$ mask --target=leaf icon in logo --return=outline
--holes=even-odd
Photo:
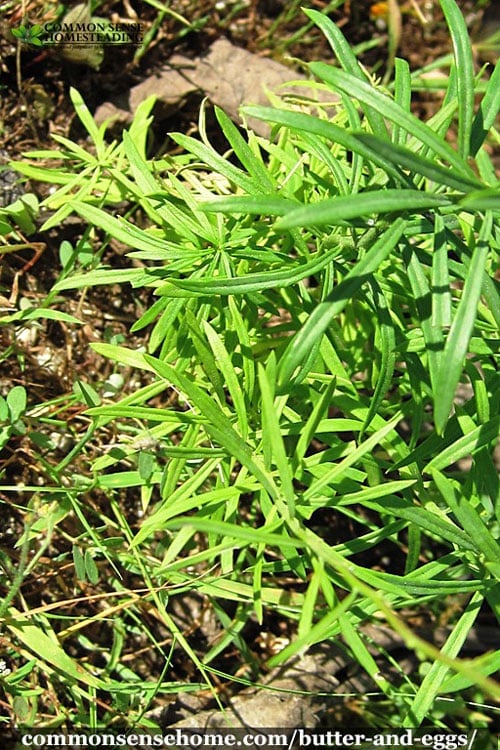
[[[16,29],[12,29],[12,35],[16,38],[26,43],[39,47],[43,46],[43,41],[39,38],[43,33],[43,28],[40,24],[35,24],[31,26],[27,26],[23,24]]]

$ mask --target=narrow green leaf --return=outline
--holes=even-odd
[[[88,383],[79,379],[75,379],[73,386],[73,391],[78,400],[90,407],[95,407],[99,405],[101,401],[101,398],[94,388]]]
[[[95,225],[100,227],[111,235],[116,239],[133,248],[145,250],[156,249],[165,253],[165,257],[179,257],[171,252],[167,243],[161,238],[156,236],[150,232],[141,229],[122,218],[116,218],[109,213],[94,206],[76,201],[71,201],[70,204],[75,211],[85,219]]]
[[[275,497],[277,493],[276,487],[272,479],[257,460],[251,447],[235,431],[230,421],[220,410],[211,397],[179,370],[149,355],[143,355],[145,361],[149,367],[178,388],[186,395],[192,405],[196,406],[205,419],[205,427],[217,442],[227,450],[229,454],[238,460],[261,482],[263,487],[271,497]]]
[[[132,173],[134,179],[138,189],[145,195],[157,193],[161,188],[154,177],[144,157],[140,153],[133,139],[127,131],[123,132],[123,142]]]
[[[170,137],[187,151],[195,156],[214,170],[218,174],[222,175],[249,194],[253,194],[256,190],[255,180],[250,177],[242,170],[235,166],[227,159],[221,156],[213,149],[193,138],[179,133],[171,133]],[[265,188],[263,185],[260,192],[264,192]]]
[[[309,8],[302,8],[305,15],[313,21],[318,26],[327,40],[331,48],[344,70],[364,81],[367,81],[367,74],[360,64],[355,54],[351,45],[341,31],[337,24],[333,22],[330,18],[323,13]]]
[[[414,115],[404,110],[392,99],[371,85],[331,66],[324,63],[310,63],[310,68],[314,74],[336,87],[351,97],[367,103],[388,119],[398,125],[411,135],[419,140],[436,154],[448,162],[461,176],[474,179],[474,173],[468,165],[453,149],[449,144],[429,127]]]
[[[92,348],[98,353],[104,356],[112,359],[118,362],[122,365],[127,365],[145,370],[154,371],[154,369],[148,361],[144,353],[140,351],[131,350],[114,344],[98,343],[92,344]]]
[[[408,246],[405,250],[405,259],[409,256],[406,266],[417,309],[419,320],[424,337],[428,362],[429,374],[433,385],[437,382],[439,367],[443,360],[444,339],[442,329],[434,326],[428,308],[431,297],[431,292],[423,268],[413,247]]]
[[[263,195],[235,196],[226,196],[216,197],[200,204],[201,209],[206,212],[235,213],[270,216],[283,216],[291,210],[301,206],[300,202],[286,198],[278,196],[274,193],[268,194]]]
[[[438,185],[445,185],[461,192],[465,192],[482,187],[478,179],[470,177],[461,177],[455,174],[452,169],[444,167],[437,163],[403,146],[388,142],[368,133],[357,133],[356,136],[362,143],[398,166],[408,170],[415,174],[424,176]]]
[[[456,389],[463,367],[475,321],[482,288],[486,262],[489,252],[490,236],[492,228],[492,214],[486,214],[469,267],[460,302],[447,338],[435,384],[433,385],[434,409],[434,417],[437,433],[442,435],[449,417]]]
[[[494,67],[485,92],[474,120],[471,133],[471,155],[475,156],[484,142],[489,131],[496,119],[500,110],[500,65],[498,62]]]
[[[323,567],[316,565],[313,573],[310,579],[304,598],[304,602],[299,622],[297,628],[297,636],[300,639],[309,634],[312,627],[317,609],[317,602],[321,584],[321,580],[324,575]]]
[[[454,0],[439,0],[446,19],[452,40],[456,75],[456,93],[458,104],[458,149],[464,161],[469,157],[471,132],[474,113],[474,65],[471,44],[467,27],[464,17]]]
[[[493,675],[500,672],[500,651],[483,654],[472,661],[470,665],[474,672],[483,675]],[[451,677],[445,679],[441,686],[440,691],[442,694],[458,692],[462,692],[475,685],[475,681],[473,676],[467,676],[460,674],[456,674]]]
[[[78,545],[74,544],[72,548],[74,566],[75,568],[75,575],[77,580],[84,582],[86,578],[85,572],[85,568],[84,557],[80,548]]]
[[[218,244],[221,238],[220,225],[209,217],[205,216],[200,207],[199,197],[186,186],[185,182],[170,173],[164,187],[157,195],[159,205],[157,209],[165,221],[169,223],[175,233],[180,234],[189,241],[198,246],[200,238],[210,244]],[[185,246],[183,253],[187,250]]]
[[[254,180],[256,186],[260,189],[271,192],[276,188],[268,170],[266,168],[263,161],[256,156],[242,136],[238,129],[227,115],[219,107],[215,107],[215,114],[224,134],[229,142],[236,156]]]
[[[87,549],[84,556],[84,565],[87,579],[90,583],[94,585],[98,583],[99,579],[99,571],[97,566],[93,558],[93,555],[91,551]]]
[[[395,58],[394,97],[397,104],[405,111],[411,111],[412,83],[409,65],[407,61],[400,58]],[[407,133],[397,125],[394,125],[392,135],[392,143],[403,145],[407,139]]]
[[[212,351],[206,340],[206,335],[195,316],[188,307],[185,312],[185,319],[189,328],[190,340],[196,351],[198,359],[203,369],[208,376],[214,390],[214,396],[218,399],[221,406],[225,404],[226,398],[224,390],[224,382]]]
[[[500,190],[497,188],[492,188],[479,191],[472,192],[460,200],[460,204],[465,210],[478,211],[495,211],[496,213],[500,212]]]
[[[290,517],[293,518],[295,514],[295,493],[291,468],[285,449],[280,428],[279,415],[276,410],[274,395],[274,382],[270,382],[271,374],[274,374],[275,368],[271,366],[267,371],[259,364],[258,375],[262,401],[262,438],[265,452],[275,464],[278,470],[284,497],[288,507]],[[270,361],[274,365],[272,354]]]
[[[383,291],[372,277],[369,282],[373,295],[373,305],[378,321],[377,335],[380,348],[380,361],[378,365],[379,373],[374,391],[360,437],[362,436],[378,411],[391,385],[396,361],[395,332],[390,313],[390,308]]]
[[[416,483],[417,479],[411,479],[407,480],[398,480],[386,482],[382,484],[369,487],[364,487],[358,491],[343,495],[339,501],[339,505],[358,504],[356,503],[364,504],[365,501],[369,501],[378,498],[390,497],[394,493],[400,492],[412,486]]]
[[[451,295],[448,262],[448,250],[444,225],[444,218],[437,213],[434,218],[435,225],[434,232],[434,244],[432,260],[431,292],[432,296],[432,319],[431,321],[433,329],[442,331],[446,327],[450,326],[452,318],[451,307]]]
[[[392,162],[385,159],[366,147],[357,137],[346,129],[335,124],[307,114],[293,111],[259,106],[245,106],[241,110],[249,116],[271,123],[280,124],[293,130],[304,132],[307,136],[313,134],[323,137],[332,143],[342,145],[347,151],[351,151],[378,166],[388,175],[392,177],[399,183],[411,187],[411,182]]]
[[[375,446],[380,444],[383,439],[393,431],[395,426],[401,419],[401,414],[397,413],[394,417],[385,423],[385,425],[364,441],[355,449],[350,452],[343,460],[329,468],[321,478],[313,482],[304,494],[304,500],[308,500],[319,494],[322,490],[325,487],[335,479],[343,474],[346,469],[354,465],[364,456],[372,451]]]
[[[316,226],[324,224],[336,224],[343,221],[374,214],[413,212],[420,212],[426,209],[450,205],[452,201],[444,196],[415,190],[385,189],[362,193],[352,196],[343,196],[330,199],[296,209],[287,214],[284,218],[277,221],[275,225],[277,229],[287,229],[304,226]]]
[[[153,474],[154,464],[155,466],[154,456],[149,451],[141,450],[139,451],[138,466],[138,471],[141,478],[145,483],[150,483]]]
[[[293,459],[294,466],[298,466],[303,459],[322,421],[327,414],[332,402],[332,398],[336,385],[336,379],[334,376],[327,385],[310,414],[305,424],[300,424],[300,436],[295,449]]]
[[[10,415],[10,420],[13,424],[15,422],[25,413],[27,402],[27,396],[26,389],[22,386],[18,385],[11,388],[7,393],[6,400]]]
[[[244,310],[240,308],[235,298],[230,296],[228,299],[228,306],[231,314],[233,326],[237,333],[242,356],[242,365],[244,377],[243,380],[243,386],[249,403],[252,403],[255,384],[255,362],[254,357],[249,355],[251,348],[251,339],[249,333],[249,328],[250,324],[243,314]]]
[[[58,134],[53,134],[52,139],[64,146],[73,158],[77,158],[84,164],[89,164],[93,167],[99,167],[99,160],[92,152],[85,149],[70,139]],[[80,175],[81,177],[81,170]]]
[[[138,471],[118,471],[120,472],[101,475],[98,480],[98,486],[103,489],[115,489],[137,487],[144,487],[144,480]],[[162,473],[158,470],[150,477],[150,484],[159,484],[162,480]]]
[[[185,517],[178,517],[165,523],[165,528],[176,530],[187,526],[191,526],[196,530],[221,536],[230,540],[234,540],[236,547],[243,543],[253,546],[257,544],[266,544],[277,548],[286,547],[296,548],[301,546],[302,542],[287,536],[281,533],[274,533],[262,527],[256,527],[258,528],[238,526],[232,523],[196,516],[189,516]]]
[[[474,541],[474,545],[479,549],[487,560],[495,563],[500,560],[500,546],[469,499],[463,495],[457,496],[453,482],[435,469],[432,474],[435,483],[448,506],[462,526],[466,534]]]
[[[268,661],[268,665],[273,668],[291,659],[304,649],[331,637],[333,632],[338,631],[338,621],[341,614],[345,612],[350,611],[353,607],[357,597],[357,592],[351,592],[333,607],[334,608],[325,615],[308,630],[299,635],[296,639]]]
[[[451,544],[456,545],[459,550],[470,550],[476,552],[478,548],[474,539],[450,520],[430,511],[425,507],[420,507],[405,499],[395,496],[391,496],[386,499],[382,498],[380,502],[366,501],[367,506],[375,509],[379,512],[391,513],[397,518],[401,518],[411,522],[423,531],[439,537]]]
[[[363,82],[367,82],[367,74],[360,64],[350,44],[346,38],[342,33],[338,25],[331,20],[326,14],[312,9],[303,8],[303,12],[318,26],[324,35],[343,69]],[[382,137],[387,135],[387,129],[383,117],[364,102],[360,103],[367,120],[370,124],[373,131],[377,133]]]
[[[80,274],[68,277],[54,284],[53,289],[58,292],[61,291],[101,285],[109,285],[115,283],[132,283],[137,279],[144,275],[143,269],[114,269],[102,267],[99,270],[91,271],[85,274]],[[40,315],[37,317],[44,317]]]
[[[422,682],[402,723],[404,727],[418,727],[425,719],[429,712],[435,699],[442,689],[442,685],[449,673],[450,669],[448,665],[435,660]],[[457,657],[479,613],[484,596],[479,592],[475,592],[465,610],[442,648],[441,653],[453,659]]]
[[[441,470],[461,459],[474,453],[484,446],[488,445],[498,437],[498,432],[500,423],[500,419],[497,415],[487,423],[479,426],[467,433],[437,454],[428,462],[423,471],[428,473],[434,470]]]
[[[244,396],[239,381],[238,377],[228,352],[223,342],[212,326],[207,321],[203,321],[203,326],[208,340],[217,364],[223,377],[232,400],[237,417],[241,436],[246,439],[248,432],[248,423],[247,410]]]
[[[327,328],[333,318],[338,315],[359,288],[391,252],[399,241],[405,228],[405,221],[399,217],[379,238],[372,247],[347,275],[343,281],[330,293],[327,298],[316,307],[302,328],[293,338],[287,348],[278,366],[278,388],[288,388],[293,375],[297,381],[296,370],[307,358],[312,342],[318,341]],[[305,377],[307,373],[303,372],[301,377]]]
[[[169,279],[169,286],[159,288],[155,290],[156,295],[169,294],[170,284],[187,291],[208,294],[216,294],[227,295],[242,294],[272,288],[283,288],[296,284],[305,278],[317,273],[330,263],[337,254],[339,249],[335,248],[328,252],[318,252],[310,262],[287,265],[286,270],[262,271],[234,278],[206,277],[199,279]]]
[[[64,681],[74,680],[99,690],[102,686],[100,680],[85,669],[66,653],[58,642],[56,636],[46,622],[43,630],[29,617],[10,606],[9,613],[9,618],[6,623],[8,630],[35,655],[43,663],[47,663],[57,670]]]
[[[109,419],[121,418],[142,419],[146,419],[155,422],[171,422],[175,425],[197,423],[202,421],[201,417],[187,412],[171,411],[167,409],[136,406],[125,406],[125,398],[120,403],[115,405],[94,407],[87,410],[86,413],[90,416],[101,417]],[[104,356],[107,356],[103,351]]]
[[[363,641],[358,631],[354,626],[347,615],[343,614],[339,616],[339,623],[342,635],[352,652],[357,662],[367,673],[381,690],[389,695],[391,691],[390,683],[381,675],[379,667],[374,658]]]
[[[208,460],[192,475],[169,493],[167,502],[162,503],[145,519],[133,540],[132,544],[134,548],[164,527],[168,520],[190,512],[196,509],[209,508],[215,509],[240,496],[245,488],[229,487],[203,492],[202,490],[208,478],[217,469],[221,459],[215,458]]]
[[[152,94],[139,103],[135,111],[133,120],[128,130],[127,134],[142,159],[146,159],[146,149],[150,134],[149,128],[153,120],[153,116],[152,111],[157,100],[156,94]]]
[[[98,155],[100,154],[105,144],[104,143],[97,126],[92,116],[81,95],[76,88],[72,87],[70,89],[70,97],[77,115],[94,143],[96,147]]]

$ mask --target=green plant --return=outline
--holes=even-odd
[[[15,386],[9,392],[6,398],[0,397],[0,423],[2,426],[0,429],[0,449],[6,444],[12,434],[20,435],[25,433],[25,427],[21,419],[24,413],[26,406],[26,390],[21,386]]]
[[[84,526],[77,545],[99,551],[110,563],[109,591],[117,597],[124,622],[137,622],[133,593],[124,590],[115,566],[142,581],[144,599],[208,685],[218,655],[231,645],[245,649],[240,633],[251,616],[262,623],[269,612],[296,622],[296,637],[268,663],[275,666],[318,642],[337,637],[373,680],[374,688],[398,714],[372,720],[379,726],[417,726],[428,720],[445,727],[469,720],[448,715],[445,698],[473,688],[483,701],[500,693],[491,675],[498,669],[498,654],[462,659],[459,654],[483,607],[499,618],[497,473],[491,453],[498,431],[498,378],[493,361],[500,310],[493,274],[499,235],[500,190],[486,142],[499,139],[493,126],[500,104],[500,67],[496,67],[485,85],[475,74],[465,23],[454,0],[440,0],[455,47],[441,107],[425,124],[411,113],[412,76],[405,60],[395,59],[395,82],[387,89],[366,75],[336,26],[316,10],[305,13],[327,36],[341,68],[314,62],[309,67],[322,89],[340,98],[333,111],[325,105],[246,107],[243,112],[273,124],[273,138],[243,137],[223,112],[215,111],[232,156],[218,154],[202,131],[202,141],[173,133],[184,155],[152,162],[146,158],[144,109],[120,145],[107,146],[75,92],[78,112],[94,142],[97,156],[89,156],[67,141],[59,157],[87,165],[82,178],[69,171],[22,165],[23,174],[63,185],[46,203],[58,210],[47,226],[74,212],[127,246],[140,267],[72,272],[55,285],[55,293],[114,282],[152,290],[156,299],[131,328],[149,333],[143,350],[106,343],[93,344],[94,350],[115,362],[118,371],[132,367],[144,372],[150,381],[117,401],[93,403],[87,411],[96,433],[112,426],[116,438],[107,452],[92,461],[93,488],[109,498],[109,513],[100,509],[98,524],[90,524],[75,489],[66,490],[73,509]],[[201,657],[165,607],[165,591],[173,599],[193,589],[212,601],[223,626],[219,639]],[[44,659],[49,671],[66,672],[73,695],[94,689],[129,697],[137,686],[137,674],[116,681],[107,666],[97,674],[42,651],[41,621],[33,620],[28,648]],[[429,667],[427,674],[390,679],[384,661],[374,660],[363,625],[384,620]],[[441,650],[413,631],[406,619],[409,610],[441,608],[460,593],[466,599],[462,610],[448,620],[449,635]],[[142,521],[131,524],[118,501],[119,493],[135,486],[140,494]],[[140,684],[144,701],[174,688],[160,677]],[[114,215],[108,208],[119,199],[142,211],[142,222]],[[94,569],[80,551],[73,556],[78,571],[98,583]],[[329,538],[325,511],[333,510],[344,541]],[[12,614],[6,625],[17,639],[24,633]],[[381,548],[390,561],[401,560],[396,570],[383,570]],[[456,399],[459,383],[466,389],[465,402]],[[344,530],[357,523],[354,539]],[[153,631],[146,636],[160,649]]]
[[[22,25],[17,28],[12,29],[12,35],[16,38],[28,44],[31,44],[35,46],[43,46],[43,43],[40,38],[43,32],[42,28],[38,23],[31,26]]]
[[[34,219],[38,216],[38,200],[35,194],[31,193],[27,193],[10,202],[8,202],[0,208],[0,236],[3,237],[15,236],[15,231],[14,224],[18,226],[21,231],[28,234],[32,234],[35,229]]]

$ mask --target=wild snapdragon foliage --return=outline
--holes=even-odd
[[[61,491],[66,501],[55,525],[74,513],[83,527],[72,552],[77,575],[116,593],[122,623],[141,629],[138,605],[121,584],[120,569],[143,581],[143,597],[195,666],[202,685],[213,685],[212,664],[227,647],[246,648],[241,633],[250,618],[262,622],[271,615],[295,622],[292,641],[268,661],[274,667],[318,642],[340,638],[353,659],[372,677],[375,695],[392,708],[371,721],[386,726],[417,726],[429,719],[446,727],[450,704],[467,725],[467,700],[489,701],[500,693],[491,675],[498,669],[498,653],[463,659],[460,652],[481,611],[500,617],[497,479],[493,450],[498,432],[498,379],[494,359],[500,310],[494,274],[499,241],[500,191],[490,153],[499,136],[494,126],[500,103],[500,69],[475,72],[466,25],[454,0],[440,0],[453,42],[453,54],[438,63],[445,73],[440,109],[425,123],[412,114],[412,92],[426,85],[425,71],[411,73],[406,60],[395,60],[394,81],[385,88],[360,66],[336,25],[316,10],[303,11],[326,35],[339,64],[311,63],[309,69],[318,91],[318,103],[301,98],[267,107],[246,106],[242,113],[269,123],[269,138],[238,129],[220,109],[215,114],[229,146],[225,155],[215,151],[201,126],[201,139],[172,133],[183,155],[148,160],[145,143],[153,101],[144,102],[121,142],[107,143],[105,127],[97,128],[77,91],[72,93],[76,111],[94,144],[93,153],[59,137],[61,167],[50,170],[35,163],[41,152],[18,169],[28,176],[60,185],[45,203],[55,211],[45,230],[74,213],[112,238],[126,244],[136,267],[109,270],[98,257],[91,268],[77,262],[83,247],[75,246],[53,291],[59,295],[95,285],[121,284],[151,291],[152,302],[130,329],[147,334],[145,348],[95,342],[93,350],[115,362],[117,372],[132,366],[149,374],[146,386],[111,400],[82,385],[93,427],[86,440],[113,424],[116,441],[91,464],[91,477],[79,475]],[[138,688],[144,705],[175,687],[158,676],[137,686],[137,675],[86,668],[68,655],[45,613],[21,614],[10,603],[4,615],[10,635],[39,656],[50,672],[63,673],[81,704],[97,689],[127,702]],[[194,590],[211,602],[224,630],[202,658],[172,618],[167,599]],[[388,655],[376,661],[363,624],[384,621],[426,665],[419,674],[390,676]],[[425,611],[433,622],[449,609],[449,637],[440,649],[414,631],[408,614]],[[103,512],[98,525],[86,513],[84,493],[99,490],[110,498],[110,516]],[[144,518],[132,526],[117,498],[128,488],[137,488]],[[91,559],[106,561],[109,578],[103,582]],[[127,217],[117,214],[113,207],[124,202],[133,208]],[[164,654],[153,631],[147,631],[151,647]],[[120,665],[120,638],[112,656]]]

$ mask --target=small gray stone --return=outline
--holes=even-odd
[[[139,104],[152,94],[157,97],[157,113],[163,117],[168,117],[183,107],[189,97],[197,93],[208,98],[212,103],[222,109],[236,122],[241,124],[239,109],[242,104],[269,105],[268,90],[279,95],[297,93],[315,100],[324,98],[311,88],[302,86],[299,92],[287,83],[293,80],[306,81],[304,76],[271,59],[258,56],[232,44],[227,40],[222,38],[213,43],[205,55],[194,59],[176,55],[159,71],[131,89],[129,93],[102,105],[95,112],[96,123],[100,124],[109,118],[124,125],[130,122]],[[270,126],[260,120],[250,119],[247,124],[258,134],[268,136]],[[328,94],[328,102],[332,101],[334,95]]]

